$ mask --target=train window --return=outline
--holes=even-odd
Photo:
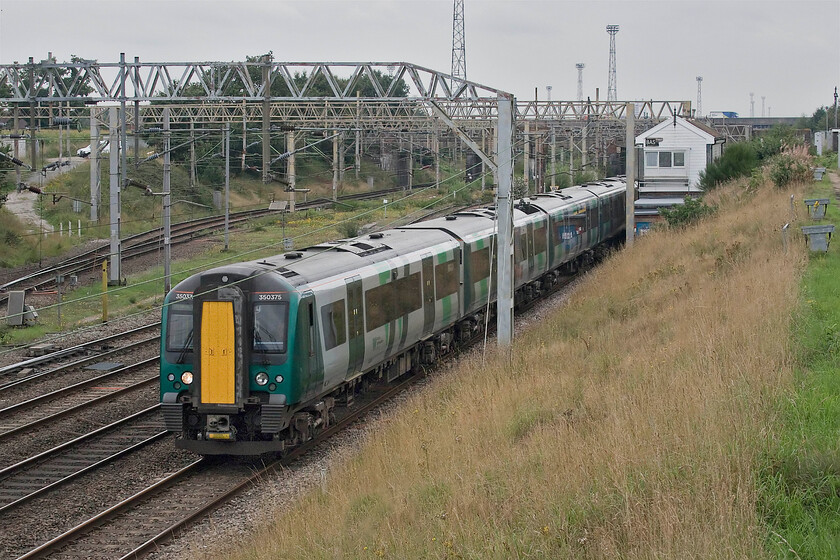
[[[191,299],[177,302],[169,305],[167,323],[167,343],[166,347],[167,351],[180,352],[185,350],[192,351],[193,347],[193,303]]]
[[[321,307],[321,321],[324,335],[325,349],[329,350],[346,342],[346,321],[345,300],[344,299],[325,305]]]
[[[441,263],[435,266],[435,294],[436,300],[440,300],[447,296],[457,293],[460,285],[460,281],[458,267],[456,262],[454,260]]]
[[[365,307],[366,327],[367,333],[386,324],[393,319],[395,315],[394,308],[394,288],[393,283],[389,283],[370,289],[365,292]]]
[[[286,348],[288,317],[288,304],[284,302],[273,302],[271,303],[261,303],[253,305],[253,348],[254,352],[271,353],[286,353]]]
[[[539,254],[546,252],[547,246],[547,240],[546,233],[547,229],[545,224],[542,224],[534,229],[534,253],[538,255]]]
[[[484,248],[470,253],[470,261],[471,281],[474,283],[478,282],[488,277],[490,273],[490,256],[489,248]]]
[[[394,286],[394,292],[396,299],[396,317],[402,316],[422,308],[422,295],[421,274],[418,272],[397,280],[393,282]]]
[[[527,235],[525,231],[524,231],[515,237],[515,248],[514,246],[515,260],[518,262],[520,262],[528,259]]]

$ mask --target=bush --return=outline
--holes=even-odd
[[[770,162],[769,175],[775,186],[779,188],[784,188],[793,183],[808,181],[811,177],[811,173],[808,159],[808,155],[803,146],[800,150],[794,151],[785,151],[775,156]]]
[[[715,209],[700,200],[689,197],[685,197],[683,205],[674,206],[670,209],[663,208],[659,211],[670,227],[681,228],[685,227],[698,221],[705,216],[712,214]]]
[[[337,224],[337,229],[340,234],[343,238],[354,238],[358,236],[361,228],[361,224],[357,221],[345,221]]]
[[[700,171],[700,186],[702,190],[708,191],[727,181],[751,174],[758,164],[758,158],[756,150],[752,143],[743,142],[734,144],[725,150],[720,159],[709,164],[704,171]]]

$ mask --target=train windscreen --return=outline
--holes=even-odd
[[[288,303],[284,302],[256,303],[253,308],[253,351],[263,353],[286,353],[288,326]]]
[[[182,300],[169,305],[167,323],[167,339],[166,350],[170,352],[181,352],[193,350],[193,304],[192,300]]]

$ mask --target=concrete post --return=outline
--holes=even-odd
[[[163,171],[163,214],[164,238],[163,242],[164,254],[164,294],[168,294],[171,289],[171,173],[171,160],[170,151],[171,143],[170,120],[170,109],[167,107],[163,109],[163,126],[164,148]]]
[[[125,53],[120,53],[120,78],[121,82],[120,91],[120,133],[118,142],[111,142],[110,149],[112,154],[117,147],[120,158],[120,188],[127,184],[127,123],[126,100],[126,86],[127,70],[125,60]]]
[[[270,59],[266,59],[262,68],[262,77],[264,90],[264,94],[262,108],[262,179],[265,184],[270,183],[270,148],[271,94],[270,89],[271,67]]]
[[[90,169],[90,200],[91,204],[90,215],[91,222],[97,222],[99,206],[101,200],[100,185],[100,159],[99,140],[98,111],[96,107],[90,107],[90,142],[91,151],[89,155]]]
[[[525,193],[530,193],[530,176],[529,172],[530,162],[530,123],[526,121],[524,126],[523,151],[523,176],[525,184]]]
[[[117,147],[119,140],[118,113],[119,107],[110,107],[109,112],[110,165],[109,197],[110,251],[109,285],[119,285],[121,276],[121,243],[120,239],[121,211],[121,205],[120,201],[121,189],[119,166],[119,151]]]
[[[224,136],[225,134],[225,218],[225,224],[224,247],[225,251],[229,249],[229,224],[230,202],[230,124],[225,122]]]
[[[556,132],[552,127],[551,134],[551,144],[550,148],[551,152],[551,191],[556,190]]]
[[[626,198],[626,247],[632,246],[635,235],[635,218],[634,214],[635,206],[635,123],[634,119],[635,115],[634,103],[627,103],[626,108],[626,179],[627,183]]]
[[[135,169],[139,164],[139,135],[142,128],[141,124],[140,109],[140,103],[138,99],[135,99],[134,104],[134,129],[133,133],[134,153],[134,157]],[[135,83],[140,84],[140,78],[139,57],[134,57],[134,61],[135,67],[134,66]]]
[[[338,166],[338,140],[337,131],[333,129],[333,134],[334,136],[332,140],[333,148],[332,171],[333,171],[332,184],[332,197],[334,201],[337,200],[337,193],[339,173]]]
[[[295,212],[295,187],[296,183],[295,170],[295,131],[289,131],[286,136],[287,144],[286,151],[291,154],[287,159],[287,176],[289,192],[289,212]]]
[[[496,160],[498,167],[497,218],[498,224],[497,253],[497,342],[500,348],[509,349],[512,343],[513,329],[513,215],[512,203],[513,159],[512,141],[513,137],[513,129],[514,99],[498,95],[498,144]]]

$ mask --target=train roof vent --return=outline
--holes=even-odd
[[[282,268],[278,270],[283,277],[288,278],[294,277],[300,275],[298,273],[292,270]]]
[[[385,251],[391,250],[391,247],[383,244],[375,247],[371,247],[370,249],[358,253],[358,256],[367,256],[371,255]]]
[[[374,232],[376,233],[371,233],[369,236],[370,239],[381,239],[384,237],[384,233],[380,232]]]
[[[352,244],[352,246],[356,247],[363,250],[363,251],[367,251],[374,248],[374,246],[364,243],[361,242],[357,242]]]
[[[268,266],[277,266],[275,263],[265,260],[261,261],[258,261],[258,264],[260,264]]]
[[[300,252],[289,252],[284,254],[285,259],[297,259],[302,257],[302,253]]]
[[[448,215],[444,218],[448,221],[455,221],[457,218],[457,216],[453,215]]]

